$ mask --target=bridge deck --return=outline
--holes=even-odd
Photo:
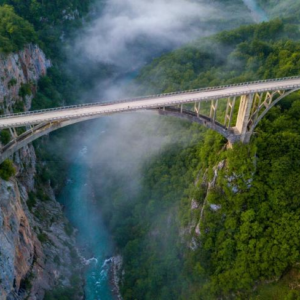
[[[287,90],[300,88],[300,80],[299,76],[294,78],[288,78],[277,80],[254,82],[248,84],[227,86],[204,90],[197,90],[171,94],[165,94],[148,97],[105,104],[94,104],[61,108],[34,112],[29,112],[22,114],[7,115],[0,118],[0,128],[21,127],[21,126],[39,124],[43,122],[47,122],[65,119],[79,119],[84,117],[111,114],[119,112],[145,109],[179,105],[186,103],[207,101],[211,100],[260,92],[280,90]]]

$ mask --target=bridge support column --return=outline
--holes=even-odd
[[[229,96],[227,103],[226,113],[225,114],[224,125],[227,129],[231,127],[231,124],[234,110],[236,99],[236,97],[233,97],[232,101],[230,97]]]
[[[200,113],[201,102],[197,102],[199,103],[195,102],[194,106],[194,110],[197,114],[197,117],[199,117]]]
[[[218,100],[213,100],[211,101],[210,116],[211,120],[212,118],[212,120],[214,124],[216,120],[216,116],[218,105],[218,101],[220,100],[216,99]]]
[[[253,104],[254,94],[249,94],[241,97],[237,119],[235,130],[236,130],[238,135],[240,135],[240,141],[244,143],[248,143],[250,140],[250,134],[248,131],[248,125],[250,117],[252,105]]]

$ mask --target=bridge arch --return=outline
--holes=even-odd
[[[231,142],[234,143],[236,139],[236,137],[233,130],[227,127],[207,116],[201,114],[197,115],[197,113],[190,110],[187,110],[183,109],[182,112],[178,109],[169,107],[169,108],[155,110],[160,115],[179,118],[179,119],[186,120],[190,122],[197,123],[207,128],[215,131]]]
[[[17,151],[41,137],[59,129],[71,125],[89,120],[95,119],[97,117],[88,117],[84,119],[74,120],[64,120],[47,123],[43,123],[29,129],[20,135],[15,137],[7,144],[1,149],[0,156],[0,163],[4,162],[4,161],[10,157]]]
[[[65,127],[75,124],[94,119],[99,118],[99,116],[92,116],[78,119],[66,120],[61,120],[52,122],[44,123],[38,125],[30,128],[20,135],[15,137],[7,144],[1,149],[0,156],[0,163],[12,156],[15,152],[39,138],[52,132]],[[202,115],[197,117],[196,113],[188,110],[184,110],[180,113],[180,109],[172,108],[167,108],[165,109],[151,109],[144,112],[148,112],[155,113],[162,116],[174,117],[191,122],[197,123],[206,127],[210,129],[214,130],[230,141],[234,142],[235,137],[233,131],[229,130],[224,126],[217,122],[213,122],[209,117]]]
[[[270,110],[282,100],[288,96],[298,91],[300,91],[300,88],[296,88],[280,95],[279,97],[272,101],[271,99],[271,102],[263,112],[258,116],[250,121],[248,127],[249,125],[249,130],[250,138],[253,134],[255,129],[263,118],[265,117]]]

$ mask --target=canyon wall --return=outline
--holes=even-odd
[[[8,181],[0,179],[0,299],[43,299],[46,291],[55,287],[70,288],[76,283],[79,292],[78,299],[83,298],[83,281],[81,275],[81,264],[75,246],[75,240],[73,230],[63,213],[61,205],[57,202],[49,183],[42,182],[37,174],[37,168],[38,164],[33,146],[29,145],[15,154],[13,159],[17,174]],[[32,100],[36,92],[38,79],[45,75],[51,63],[40,48],[34,45],[28,45],[22,52],[6,55],[0,55],[0,107],[1,113],[7,113],[25,111],[30,109]]]

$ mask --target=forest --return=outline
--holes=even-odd
[[[0,53],[8,53],[15,52],[22,49],[25,45],[29,43],[33,43],[37,41],[37,37],[33,27],[29,22],[24,20],[15,13],[13,7],[5,5],[6,6],[0,6]]]
[[[125,267],[122,290],[125,299],[215,299],[221,297],[240,299],[299,299],[300,291],[296,288],[299,278],[300,239],[298,235],[300,206],[299,174],[300,166],[299,93],[294,93],[273,109],[261,123],[249,145],[235,145],[232,150],[226,150],[226,141],[215,133],[207,131],[197,125],[174,120],[164,121],[160,129],[162,135],[170,135],[171,130],[180,123],[181,129],[176,129],[171,146],[145,164],[143,169],[142,190],[137,196],[132,196],[124,187],[127,179],[117,174],[114,181],[106,182],[100,194],[107,224],[111,229],[120,252],[124,255]],[[299,60],[300,56],[299,25],[292,22],[277,19],[268,23],[246,26],[203,39],[156,60],[142,71],[137,81],[143,88],[138,93],[166,92],[254,80],[298,75],[300,68]],[[223,160],[226,166],[219,173],[215,187],[207,192],[207,182],[212,179],[215,167]],[[202,209],[205,200],[204,215],[200,225],[201,235],[195,234],[195,228],[199,220],[201,210],[191,210],[191,203],[193,198]],[[196,249],[189,246],[193,239],[199,245]],[[114,198],[104,198],[113,193]],[[217,206],[217,210],[212,209],[210,205]]]

